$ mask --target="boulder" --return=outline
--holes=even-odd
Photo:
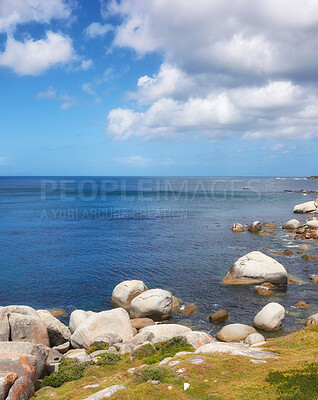
[[[310,229],[318,229],[318,220],[316,219],[312,220],[310,220],[306,222],[306,227]]]
[[[55,349],[50,349],[49,354],[47,361],[47,364],[53,364],[61,362],[63,358],[63,355]]]
[[[19,377],[15,382],[9,391],[8,395],[6,399],[7,400],[27,400],[32,397],[35,391],[34,385],[32,381],[25,377]]]
[[[66,342],[60,345],[56,346],[55,346],[52,348],[56,350],[60,353],[63,354],[67,353],[70,347],[70,342],[68,342],[70,341]]]
[[[200,331],[191,331],[181,335],[180,336],[186,339],[187,343],[191,344],[194,348],[195,349],[196,349],[204,345],[215,342],[217,341],[211,336],[208,333]]]
[[[19,355],[30,356],[34,357],[35,363],[31,365],[34,370],[34,382],[41,377],[45,369],[45,365],[49,354],[49,349],[48,347],[27,342],[0,342],[0,355],[6,356],[10,358],[14,357],[18,358]],[[0,367],[0,371],[5,370]]]
[[[121,307],[125,309],[125,310],[129,312],[130,308],[131,301],[136,297],[149,289],[147,287],[142,280],[128,280],[120,283],[114,288],[111,299],[111,302],[114,307]]]
[[[47,328],[49,336],[50,342],[50,347],[58,346],[70,340],[71,336],[71,332],[65,325],[52,315],[50,311],[44,310],[38,310],[37,312],[40,317],[45,324]]]
[[[248,227],[248,231],[251,232],[260,232],[262,229],[262,223],[261,225],[260,221],[255,221],[250,225]]]
[[[35,383],[36,367],[37,362],[35,356],[30,354],[0,354],[0,371],[7,371],[15,373],[20,377],[24,377],[28,378],[31,382]]]
[[[209,316],[209,321],[213,323],[218,323],[227,321],[229,317],[229,313],[225,310],[221,309],[213,313]]]
[[[299,228],[300,224],[300,222],[299,221],[295,219],[292,219],[288,221],[282,226],[283,229],[292,230]]]
[[[271,352],[264,351],[259,349],[252,348],[245,344],[230,343],[226,343],[214,342],[216,343],[211,343],[203,346],[197,349],[195,353],[206,354],[212,354],[217,352],[220,353],[229,353],[233,355],[238,355],[258,359],[273,358],[277,357],[275,353]]]
[[[317,207],[315,203],[315,201],[309,201],[295,206],[293,212],[296,213],[313,213],[317,211]]]
[[[50,345],[48,333],[46,326],[39,316],[26,315],[17,313],[12,313],[9,317],[9,321],[11,332],[11,340],[18,342],[29,342],[37,344],[42,344],[46,346]]]
[[[155,321],[160,321],[168,319],[170,317],[172,310],[172,302],[173,304],[172,294],[168,291],[160,289],[153,289],[145,292],[134,298],[131,303],[130,312],[131,318],[141,318],[145,317],[153,319]]]
[[[244,229],[243,225],[242,225],[238,223],[234,223],[231,229],[232,229],[233,232],[243,232],[244,230]]]
[[[154,325],[154,321],[150,318],[134,318],[136,319],[132,319],[131,322],[132,327],[137,329],[138,330],[144,328],[144,327]]]
[[[308,317],[305,324],[306,326],[309,325],[317,325],[318,323],[318,313],[313,315],[312,315]]]
[[[123,340],[132,341],[133,337],[133,332],[129,316],[126,310],[122,308],[118,308],[112,310],[100,312],[92,315],[83,321],[76,329],[71,338],[71,343],[74,348],[83,348],[87,349],[96,339],[98,337],[110,333],[114,333],[120,335]]]
[[[253,321],[253,324],[255,327],[264,331],[273,331],[279,329],[283,320],[285,317],[285,308],[278,303],[272,302],[263,307],[261,311],[256,315]]]
[[[7,396],[10,389],[15,382],[17,380],[18,376],[16,373],[8,372],[1,372],[0,375],[0,400],[5,400]]]
[[[70,320],[69,325],[71,333],[74,333],[78,326],[85,320],[92,315],[96,314],[95,313],[91,311],[76,310],[72,312],[70,316]]]
[[[123,342],[123,338],[118,334],[112,333],[107,333],[100,336],[96,337],[94,341],[99,342],[103,342],[107,343],[111,346],[117,343],[119,343]]]
[[[130,342],[126,341],[125,342],[116,344],[116,347],[119,347],[119,354],[122,355],[123,355],[127,353],[133,353],[136,347],[136,345]]]
[[[312,306],[304,301],[300,301],[296,303],[295,306],[297,308],[298,308],[302,309],[309,308]]]
[[[318,284],[318,275],[313,275],[311,278],[313,284]]]
[[[36,311],[32,308],[28,306],[10,305],[11,306],[0,307],[0,315],[20,314],[25,315],[31,316],[38,317],[38,315]]]
[[[258,333],[252,333],[254,334],[250,334],[245,340],[245,343],[251,346],[252,345],[265,342],[265,340],[264,336]]]
[[[10,327],[8,317],[7,315],[0,315],[0,341],[9,341],[10,333]]]
[[[155,336],[152,332],[146,330],[139,333],[135,336],[134,337],[132,342],[136,345],[141,345],[146,342],[152,342]]]
[[[233,342],[241,340],[245,340],[249,335],[253,333],[257,333],[257,331],[252,327],[247,325],[236,323],[235,324],[231,324],[227,325],[220,330],[216,335],[216,339],[222,342]]]
[[[287,284],[287,272],[282,264],[279,263],[274,259],[258,251],[253,251],[240,258],[233,264],[228,273],[222,282],[226,284],[260,284],[266,281],[266,282],[282,284]]]
[[[141,332],[146,332],[144,331],[152,332],[154,335],[152,342],[155,343],[162,341],[169,340],[175,337],[179,336],[183,334],[191,331],[191,329],[185,326],[176,324],[159,324],[152,326],[148,326],[142,329]]]

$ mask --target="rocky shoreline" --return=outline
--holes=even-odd
[[[56,375],[66,361],[74,361],[83,368],[87,365],[99,365],[103,357],[114,358],[129,354],[132,360],[143,352],[157,357],[163,346],[178,349],[160,362],[175,363],[174,358],[190,352],[202,354],[222,353],[245,356],[255,360],[263,360],[277,355],[262,350],[261,346],[268,342],[262,334],[278,330],[283,323],[286,311],[284,307],[277,302],[269,302],[263,308],[256,310],[252,325],[234,323],[223,326],[214,337],[203,331],[192,330],[191,326],[171,323],[170,318],[175,313],[190,315],[196,311],[195,303],[188,304],[181,309],[181,302],[169,291],[159,288],[148,288],[144,282],[139,280],[128,280],[120,283],[114,288],[111,299],[113,309],[99,312],[76,310],[71,313],[68,327],[58,319],[59,314],[48,310],[36,310],[27,306],[10,306],[0,307],[0,400],[27,400],[46,382],[48,377]],[[261,295],[270,295],[276,290],[284,289],[290,282],[290,278],[284,266],[273,258],[259,251],[252,251],[239,258],[232,266],[223,280],[224,285],[254,285],[257,292]],[[314,241],[318,240],[318,218],[311,218],[303,224],[295,219],[286,222],[283,227],[293,235],[295,240],[304,239]],[[246,228],[251,234],[272,234],[273,225],[255,221]],[[205,317],[213,324],[225,323],[229,318],[229,313],[223,308]],[[108,397],[125,386],[118,385],[107,388],[86,399],[96,400]],[[318,313],[307,317],[306,325],[318,325]],[[232,228],[232,232],[243,232],[245,227],[237,222]],[[313,213],[306,203],[295,209],[308,213]],[[304,302],[299,302],[294,307],[305,308],[311,306]],[[318,276],[312,276],[312,284],[318,283]],[[317,209],[318,200],[312,202]]]

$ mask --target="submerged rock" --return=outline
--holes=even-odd
[[[258,251],[253,251],[240,258],[235,262],[222,282],[226,284],[260,284],[264,282],[283,284],[287,284],[287,272],[282,264],[279,263],[274,259]]]
[[[225,310],[222,309],[210,314],[209,319],[210,322],[214,323],[218,323],[227,321],[229,317],[229,313]]]
[[[251,232],[258,232],[262,231],[262,223],[261,225],[260,221],[255,221],[250,225],[248,227],[248,231]]]

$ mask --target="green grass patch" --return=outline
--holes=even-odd
[[[117,354],[108,353],[104,353],[97,356],[98,360],[96,363],[97,366],[116,365],[121,359],[121,357]]]
[[[278,399],[283,400],[312,400],[318,398],[318,362],[313,362],[311,363],[305,363],[302,368],[282,371],[273,371],[268,374],[266,381],[272,385],[275,385],[279,395]]]
[[[164,368],[157,366],[146,366],[143,368],[134,373],[134,380],[139,383],[144,382],[152,381],[152,380],[156,381],[160,381],[162,383],[166,383],[170,381],[174,376],[174,374],[170,369]]]
[[[94,341],[86,351],[87,354],[90,354],[96,351],[103,350],[108,350],[110,346],[109,345],[108,343],[100,341]]]

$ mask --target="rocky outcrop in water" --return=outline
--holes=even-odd
[[[303,203],[295,206],[293,212],[296,213],[302,213],[300,214],[307,213],[318,213],[318,199],[316,199],[316,200]]]

